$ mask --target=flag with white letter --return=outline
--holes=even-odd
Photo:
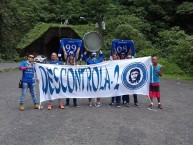
[[[149,85],[150,73],[151,57],[145,57],[141,58],[129,59],[108,61],[97,64],[91,65],[84,65],[78,66],[64,65],[42,64],[36,63],[36,69],[37,77],[39,80],[40,99],[40,103],[44,101],[57,99],[62,98],[96,98],[100,97],[101,98],[118,96],[128,94],[136,94],[149,95]]]

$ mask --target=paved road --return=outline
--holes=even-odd
[[[149,100],[143,96],[139,96],[140,106],[139,108],[132,106],[129,108],[124,107],[118,108],[112,107],[108,107],[109,99],[102,99],[103,105],[101,108],[91,107],[92,108],[87,107],[87,100],[83,99],[79,100],[80,109],[71,107],[64,110],[60,110],[57,108],[58,102],[54,101],[55,108],[53,110],[49,111],[45,109],[41,110],[34,110],[33,108],[31,99],[29,93],[26,97],[26,102],[25,104],[26,108],[23,112],[18,110],[18,100],[20,95],[20,91],[17,87],[18,80],[19,80],[22,74],[18,71],[12,71],[4,73],[0,73],[0,145],[30,145],[34,144],[39,145],[113,145],[193,145],[193,85],[181,82],[179,83],[175,80],[163,79],[161,83],[163,110],[159,110],[155,107],[156,111],[148,110]],[[44,103],[44,108],[46,107],[46,103]]]
[[[3,70],[8,70],[18,68],[18,67],[20,63],[0,63],[0,72],[5,71]]]

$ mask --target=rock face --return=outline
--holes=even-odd
[[[53,27],[51,28],[50,28],[40,37],[30,44],[25,48],[22,50],[18,50],[20,56],[24,56],[29,53],[34,53],[32,54],[37,55],[39,54],[47,56],[49,58],[52,52],[58,52],[59,47],[60,43],[60,39],[63,38],[72,38],[81,39],[80,37],[72,28],[68,27]]]

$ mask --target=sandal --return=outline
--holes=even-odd
[[[47,109],[50,110],[52,109],[52,105],[48,105]]]
[[[59,107],[60,109],[64,109],[64,105],[60,105]]]

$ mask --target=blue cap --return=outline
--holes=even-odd
[[[95,53],[94,51],[92,54],[91,52],[91,57],[96,57],[97,55],[96,51]]]

